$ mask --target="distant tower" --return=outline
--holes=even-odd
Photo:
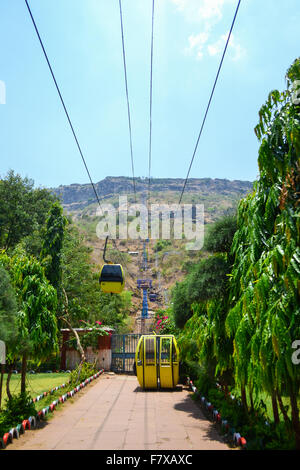
[[[143,296],[142,311],[141,318],[143,319],[148,318],[148,289],[151,289],[152,287],[152,280],[148,279],[138,279],[137,282],[137,286],[138,288],[143,290]]]

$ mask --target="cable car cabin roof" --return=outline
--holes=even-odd
[[[117,264],[104,264],[101,270],[99,282],[114,282],[123,283],[124,281],[124,277],[121,265]]]

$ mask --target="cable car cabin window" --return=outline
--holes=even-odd
[[[142,361],[143,359],[144,348],[143,345],[144,347],[143,341],[142,341],[138,350],[138,361]]]
[[[175,363],[173,362],[177,363],[178,361],[177,352],[175,347],[174,340],[172,342],[172,362]]]
[[[161,338],[161,364],[169,364],[170,362],[170,338]]]
[[[102,269],[100,280],[100,282],[118,282],[122,283],[123,282],[123,278],[122,271],[120,265],[104,265]]]
[[[146,365],[154,365],[155,363],[155,347],[154,338],[146,338],[145,341],[145,345],[146,361]]]

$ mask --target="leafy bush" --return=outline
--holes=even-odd
[[[273,423],[269,423],[261,418],[256,420],[256,423],[242,426],[241,431],[247,440],[247,450],[291,450],[295,449],[295,437],[291,434],[287,434],[285,424],[282,422],[276,425]]]
[[[213,388],[211,388],[215,386],[215,382],[205,369],[198,364],[198,375],[196,380],[195,381],[195,385],[197,389],[198,389],[200,393],[207,397],[209,397],[209,392],[214,389]],[[213,404],[215,404],[215,401],[212,401]],[[200,375],[199,371],[201,371]]]
[[[13,395],[10,400],[6,400],[4,409],[0,415],[0,436],[9,431],[13,427],[17,426],[19,424],[25,419],[27,419],[31,416],[36,416],[36,410],[35,405],[32,401],[30,394],[26,392],[17,395]]]
[[[221,253],[230,252],[231,247],[233,238],[235,233],[237,229],[237,219],[236,215],[230,215],[222,218],[216,222],[209,228],[208,233],[205,240],[204,249],[211,252],[216,253]]]
[[[163,250],[169,246],[173,245],[172,244],[170,240],[158,240],[154,247],[154,252],[159,252]]]
[[[160,309],[156,311],[156,316],[154,319],[153,327],[155,330],[157,334],[172,334],[176,336],[179,334],[179,331],[175,324],[173,316],[171,310],[166,310]]]
[[[201,371],[201,367],[200,367],[199,363],[185,359],[184,360],[180,360],[180,374],[183,379],[184,374],[186,379],[187,375],[192,381],[195,381]]]
[[[278,424],[268,422],[266,418],[266,412],[263,406],[259,407],[252,412],[246,412],[242,405],[241,400],[237,397],[233,398],[229,395],[226,397],[221,389],[215,387],[209,388],[206,385],[209,379],[203,374],[195,382],[196,386],[207,398],[219,412],[224,420],[227,420],[229,424],[247,440],[247,449],[252,450],[274,449],[287,450],[291,450],[295,448],[295,440],[293,436],[292,429],[287,433],[286,425],[282,422]]]
[[[97,371],[95,364],[87,362],[85,362],[80,366],[79,364],[70,374],[70,379],[69,383],[73,386],[75,386],[82,382],[96,373]]]

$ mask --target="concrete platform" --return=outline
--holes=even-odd
[[[52,418],[44,424],[42,429],[27,432],[12,444],[8,446],[6,450],[140,450],[230,450],[210,422],[206,420],[201,411],[191,398],[190,393],[185,387],[178,386],[175,391],[144,391],[140,388],[135,376],[116,375],[104,374],[63,405],[60,410],[55,411]]]

